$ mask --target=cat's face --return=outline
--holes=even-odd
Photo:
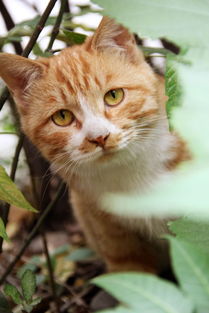
[[[0,67],[5,67],[0,74],[13,92],[20,114],[23,130],[47,158],[58,166],[64,164],[70,168],[91,163],[94,165],[106,163],[116,159],[121,161],[121,155],[131,156],[136,149],[143,149],[147,142],[153,140],[158,122],[162,115],[162,107],[160,103],[156,78],[151,69],[145,62],[141,53],[138,49],[132,36],[126,29],[107,18],[104,18],[94,36],[88,39],[83,45],[65,49],[58,55],[48,59],[42,59],[35,61],[27,60],[20,57],[4,54],[0,56]]]

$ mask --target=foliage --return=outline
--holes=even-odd
[[[171,251],[172,260],[174,271],[182,289],[186,293],[187,293],[193,303],[194,303],[197,313],[204,313],[208,311],[209,307],[209,266],[208,268],[209,260],[209,253],[204,252],[200,249],[193,245],[182,240],[170,237]]]
[[[172,222],[169,222],[169,227],[171,231],[175,234],[177,238],[185,240],[189,243],[190,243],[194,244],[197,248],[201,248],[203,250],[208,251],[209,241],[209,222],[207,221],[200,221],[198,215],[197,217],[194,221],[186,217],[177,220]]]
[[[104,199],[104,204],[111,201],[111,207],[117,213],[135,217],[144,214],[154,214],[158,216],[172,213],[172,217],[186,214],[190,216],[169,223],[170,230],[174,233],[176,237],[167,237],[170,243],[172,264],[175,275],[178,281],[178,286],[149,274],[124,273],[110,274],[96,278],[93,282],[108,291],[120,301],[118,308],[106,310],[105,312],[136,313],[142,312],[167,313],[205,313],[209,311],[209,255],[208,251],[209,233],[209,200],[208,195],[209,169],[208,165],[209,147],[208,135],[209,129],[207,96],[209,75],[209,67],[208,63],[209,53],[208,41],[209,27],[208,21],[209,13],[209,3],[205,1],[200,2],[196,0],[184,1],[179,0],[171,1],[161,0],[157,1],[131,0],[121,0],[120,2],[112,0],[93,0],[104,8],[104,13],[112,16],[135,32],[141,37],[158,38],[163,37],[176,43],[180,48],[180,55],[176,56],[165,49],[147,48],[142,48],[146,55],[154,52],[158,52],[165,56],[167,61],[166,70],[166,93],[169,98],[167,104],[167,111],[172,128],[176,129],[185,138],[192,153],[193,158],[191,162],[180,167],[173,178],[156,187],[154,191],[143,196],[129,197],[112,195]],[[36,265],[27,263],[21,270],[21,292],[14,286],[7,283],[4,287],[4,293],[12,299],[14,303],[22,306],[25,311],[30,312],[41,299],[34,297],[36,283],[33,271]],[[75,32],[76,27],[80,27],[88,31],[94,30],[82,24],[73,23],[72,17],[92,12],[91,6],[80,6],[80,14],[65,13],[57,39],[69,45],[80,44],[85,40],[85,35]],[[33,211],[35,210],[25,199],[21,193],[7,175],[4,169],[0,165],[0,199],[14,205]],[[18,24],[5,36],[0,38],[0,50],[6,43],[21,42],[24,36],[31,36],[39,19],[38,15],[36,18]],[[82,260],[92,257],[91,252],[87,249],[78,249],[65,257],[66,260]],[[33,53],[38,56],[49,57],[54,51],[44,51],[38,41],[33,48]],[[0,305],[2,313],[12,313],[4,295],[0,293]],[[4,224],[0,217],[0,237],[8,240]],[[46,25],[54,26],[56,17],[48,17]],[[55,256],[50,256],[52,263],[56,269]]]
[[[4,223],[1,217],[0,218],[0,238],[1,236],[4,240],[9,241],[8,235],[7,235]]]
[[[185,138],[192,153],[193,159],[190,163],[181,166],[172,179],[166,181],[155,188],[155,190],[143,196],[130,197],[121,195],[110,195],[104,199],[104,205],[110,202],[116,213],[135,217],[143,214],[168,215],[177,216],[186,214],[190,216],[170,223],[171,230],[176,233],[176,238],[169,238],[173,268],[180,285],[178,289],[189,297],[189,302],[193,304],[197,313],[209,312],[208,293],[208,283],[209,277],[208,267],[209,261],[208,257],[209,223],[209,201],[207,188],[209,181],[208,159],[209,153],[209,143],[206,137],[209,131],[208,117],[209,109],[207,101],[208,97],[207,83],[209,76],[208,60],[209,56],[208,38],[209,30],[208,18],[209,6],[208,2],[200,2],[196,0],[186,1],[177,0],[169,2],[165,0],[155,1],[132,0],[131,4],[126,0],[120,0],[120,10],[116,1],[108,0],[93,0],[104,8],[104,14],[112,16],[135,32],[141,37],[157,38],[164,37],[176,43],[181,49],[181,57],[172,55],[167,57],[166,88],[169,99],[167,103],[167,111],[171,120],[171,125]],[[118,274],[99,278],[94,281],[117,297],[123,304],[115,310],[110,310],[106,312],[140,312],[136,308],[140,301],[132,298],[132,294],[126,297],[128,288],[123,279],[125,274]],[[161,281],[156,281],[155,293],[161,292],[160,299],[166,304],[168,294],[162,291]],[[147,286],[144,281],[140,284],[133,284],[133,292],[140,292],[143,285],[142,291],[147,291]],[[149,300],[145,300],[147,307],[139,308],[143,313],[150,312]],[[136,279],[149,281],[150,275],[136,275]],[[127,274],[126,279],[129,284],[133,279],[132,274]],[[180,304],[181,300],[174,304],[170,312],[176,308],[176,303]],[[186,309],[192,311],[190,304]],[[158,312],[156,308],[152,312]]]
[[[154,312],[155,313],[192,313],[192,302],[173,284],[156,277],[148,274],[126,273],[121,273],[117,274],[110,274],[98,277],[92,281],[112,294],[122,303],[116,310],[110,310],[104,311],[109,313],[113,312],[124,313]]]
[[[26,270],[23,274],[20,281],[21,283],[21,292],[13,285],[9,284],[5,284],[4,288],[4,292],[6,296],[10,297],[15,304],[20,305],[22,306],[23,310],[27,312],[31,312],[32,311],[34,306],[35,306],[39,303],[41,299],[38,297],[34,298],[35,291],[36,287],[36,283],[35,274],[30,270]]]
[[[177,72],[175,68],[175,62],[173,66],[173,56],[172,58],[168,56],[167,59],[165,77],[166,81],[165,82],[165,89],[168,100],[166,106],[167,111],[167,115],[169,119],[172,117],[172,110],[177,107],[180,106],[181,102],[181,88],[180,86]]]
[[[102,276],[95,279],[92,281],[96,284],[112,294],[121,302],[120,306],[115,310],[104,311],[109,313],[118,312],[122,313],[125,312],[135,313],[142,312],[168,313],[181,312],[187,312],[206,313],[209,309],[209,253],[184,240],[168,236],[171,248],[171,254],[173,269],[180,286],[178,287],[172,284],[148,274],[127,273],[123,274],[111,274]]]
[[[133,0],[131,7],[128,3],[128,0],[123,0],[119,3],[121,8],[127,8],[118,10],[118,3],[110,0],[105,1],[99,0],[95,0],[95,2],[105,8],[104,14],[108,14],[127,26],[141,36],[156,38],[163,37],[173,41],[181,47],[182,54],[186,60],[186,64],[182,62],[177,64],[174,72],[178,71],[178,76],[181,82],[182,96],[182,106],[175,109],[171,117],[171,122],[174,128],[178,130],[187,141],[193,155],[194,159],[190,166],[185,166],[176,173],[175,178],[168,181],[162,186],[159,184],[155,191],[142,198],[130,199],[131,209],[138,216],[139,207],[146,207],[145,211],[149,210],[149,213],[165,213],[167,207],[167,214],[170,210],[177,214],[191,213],[192,214],[196,213],[196,208],[208,218],[208,214],[209,201],[206,188],[209,178],[208,166],[209,144],[205,134],[209,132],[207,118],[208,114],[207,91],[206,82],[208,81],[209,71],[208,61],[209,53],[208,40],[209,26],[207,22],[209,4],[206,2],[199,2],[196,0],[183,2],[179,0],[169,3],[165,0],[160,0],[157,5],[154,0],[149,1],[137,0]],[[115,200],[115,205],[120,212],[120,207],[124,199],[117,204]],[[173,106],[176,105],[176,96],[174,100]],[[170,108],[172,99],[168,102]],[[189,202],[188,195],[192,198]],[[125,204],[127,208],[128,199]],[[160,19],[156,18],[161,15]]]
[[[31,205],[24,197],[22,193],[21,193],[13,182],[7,174],[4,168],[0,165],[0,200],[2,200],[6,202],[21,208],[34,212],[36,212],[36,211]]]
[[[78,44],[82,44],[85,40],[86,39],[86,35],[66,30],[63,30],[63,32],[67,40],[67,43],[70,45]]]

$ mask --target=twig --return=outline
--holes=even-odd
[[[47,7],[41,17],[29,41],[22,54],[22,56],[27,57],[29,57],[28,56],[32,50],[36,42],[39,35],[43,29],[48,18],[57,1],[58,0],[50,0],[50,1]]]
[[[48,46],[46,49],[46,51],[50,52],[52,48],[54,42],[59,32],[59,30],[62,20],[64,12],[65,12],[67,3],[66,0],[60,0],[61,2],[60,8],[56,21],[54,25]]]
[[[15,24],[12,18],[3,1],[4,0],[0,0],[0,11],[2,15],[4,21],[7,29],[8,31],[15,27]],[[22,54],[23,50],[21,44],[18,42],[13,41],[12,43],[14,47],[16,54]]]
[[[44,12],[36,26],[34,31],[27,45],[23,51],[22,56],[26,57],[29,55],[33,48],[46,22],[57,0],[50,0],[47,7]],[[0,98],[0,110],[1,110],[3,106],[9,95],[9,92],[6,86]]]
[[[15,154],[13,160],[10,174],[10,178],[13,180],[15,180],[15,176],[17,168],[18,163],[21,150],[23,145],[24,139],[25,137],[23,133],[21,133],[19,138],[18,143],[16,147]]]
[[[1,111],[4,105],[4,104],[9,97],[10,95],[10,93],[7,87],[4,87],[0,96],[0,111]]]
[[[43,212],[40,217],[37,221],[35,225],[29,234],[27,238],[17,254],[13,260],[5,271],[0,280],[0,285],[2,285],[7,277],[13,269],[16,264],[19,260],[37,232],[48,214],[56,202],[59,198],[62,193],[63,193],[65,188],[65,184],[63,182],[58,189],[53,200],[51,201]]]
[[[59,300],[57,296],[56,289],[52,264],[49,253],[46,236],[43,230],[42,232],[41,232],[44,249],[44,251],[46,258],[48,270],[49,275],[49,279],[51,288],[52,294],[55,304],[57,313],[60,313],[60,309]]]
[[[12,132],[6,131],[2,131],[4,132],[0,132],[0,135],[13,135],[18,136],[18,133],[14,132],[10,131]]]

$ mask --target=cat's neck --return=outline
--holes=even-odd
[[[178,137],[167,132],[164,136],[161,136],[159,140],[154,140],[145,147],[143,144],[143,149],[135,147],[135,151],[133,150],[121,154],[109,161],[103,164],[98,162],[94,164],[84,164],[73,176],[64,176],[64,178],[70,186],[80,192],[85,193],[96,198],[105,192],[142,193],[148,189],[161,178],[165,177],[171,173],[170,168],[170,164],[176,165],[184,159],[186,155],[182,155],[182,143]]]

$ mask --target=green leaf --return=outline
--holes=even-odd
[[[74,32],[66,30],[63,30],[63,32],[67,39],[68,44],[72,45],[77,44],[81,44],[85,41],[86,37],[86,35],[79,33]]]
[[[206,251],[208,251],[209,243],[209,222],[205,221],[200,221],[197,217],[197,220],[193,220],[189,218],[184,217],[173,222],[169,222],[169,227],[172,232],[176,234],[177,239],[182,239],[187,242],[190,243],[195,244],[195,246],[200,248]]]
[[[164,48],[154,47],[149,47],[138,45],[138,47],[139,47],[141,51],[142,50],[144,55],[146,56],[150,56],[152,54],[159,54],[165,56],[175,56],[172,52]]]
[[[11,310],[8,302],[4,295],[0,292],[0,313],[12,313],[12,312]]]
[[[9,297],[11,297],[11,298],[15,304],[22,304],[23,302],[23,301],[22,297],[20,293],[16,287],[10,284],[6,284],[3,289],[4,289],[4,293]]]
[[[45,265],[45,260],[41,259],[41,257],[37,256],[33,256],[33,257],[29,259],[27,263],[23,264],[24,265],[20,267],[17,272],[17,277],[21,279],[21,278],[26,270],[29,270],[35,273],[39,267],[43,265],[44,263]],[[37,279],[37,276],[36,277]]]
[[[104,14],[109,15],[116,18],[117,20],[131,28],[131,30],[143,37],[151,37],[153,38],[166,37],[180,44],[185,45],[194,46],[198,45],[207,46],[209,45],[209,22],[208,24],[209,16],[209,1],[185,0],[186,1],[178,0],[173,1],[161,0],[151,0],[147,1],[141,0],[132,0],[130,5],[130,0],[111,1],[113,0],[92,0],[104,8]]]
[[[161,313],[192,313],[192,306],[190,302],[177,287],[173,284],[156,277],[148,274],[128,273],[119,273],[115,274],[110,274],[101,276],[97,278],[93,279],[93,283],[103,288],[119,300],[122,307],[117,309],[116,312],[148,313],[148,312]],[[108,310],[108,312],[115,312],[114,310]]]
[[[58,247],[53,251],[53,255],[54,257],[64,254],[70,253],[71,249],[71,245],[67,244],[63,244],[65,245],[62,245]]]
[[[200,249],[193,245],[184,241],[170,236],[169,238],[171,246],[171,250],[172,262],[174,271],[183,290],[189,295],[191,300],[195,305],[197,309],[197,313],[204,313],[209,312],[209,257],[209,253],[205,253]]]
[[[33,52],[36,56],[45,57],[50,57],[52,54],[50,52],[46,52],[41,49],[40,45],[36,42],[33,48]]]
[[[158,184],[151,190],[145,194],[137,196],[130,196],[119,194],[118,195],[112,194],[106,195],[103,199],[104,210],[105,209],[111,208],[111,212],[122,215],[132,217],[151,216],[149,215],[162,216],[172,216],[187,215],[197,217],[197,207],[200,220],[206,219],[209,220],[209,209],[208,211],[209,203],[208,191],[209,169],[207,165],[202,166],[200,165],[195,167],[195,163],[193,163],[187,167],[182,168],[175,172],[175,175]]]
[[[24,312],[27,312],[28,313],[32,312],[33,308],[33,305],[25,303],[24,302],[23,309],[24,307]]]
[[[21,208],[34,212],[37,212],[24,197],[22,193],[19,191],[17,187],[7,174],[4,168],[0,165],[0,200],[2,200],[8,203],[18,207]]]
[[[25,271],[21,279],[21,285],[24,298],[25,299],[27,304],[30,304],[32,302],[32,298],[35,292],[36,288],[36,279],[35,274],[29,269]]]
[[[17,24],[16,25],[14,29],[18,27],[18,28],[23,27],[29,27],[33,29],[35,28],[40,19],[40,16],[36,16],[36,17],[32,19],[26,20]],[[48,18],[45,24],[45,26],[47,26],[54,25],[56,21],[56,17],[52,17],[52,16]]]
[[[36,306],[38,304],[42,301],[41,297],[36,297],[38,298],[34,298],[31,303],[32,306]]]
[[[180,106],[182,100],[181,97],[181,89],[178,76],[177,71],[173,63],[171,58],[167,57],[166,64],[166,68],[165,79],[166,77],[165,85],[166,95],[168,96],[168,100],[166,104],[167,115],[170,120],[171,114],[171,113],[174,107]]]
[[[73,251],[67,256],[66,257],[67,260],[76,261],[80,261],[85,260],[89,258],[91,258],[95,256],[95,254],[91,249],[87,248],[79,248]]]
[[[101,9],[95,9],[93,8],[89,5],[76,5],[79,7],[80,11],[77,13],[73,13],[72,12],[71,17],[80,16],[84,15],[88,13],[101,13]]]
[[[1,217],[0,218],[0,237],[1,237],[5,240],[9,242],[10,241],[6,232],[5,226]]]

